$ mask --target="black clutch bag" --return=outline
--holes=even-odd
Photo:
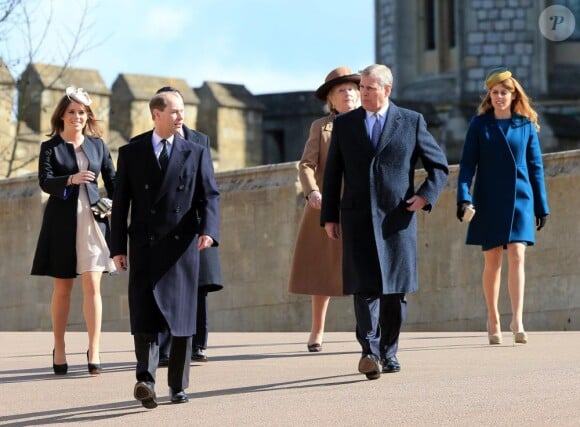
[[[101,198],[91,206],[91,210],[93,211],[94,215],[98,217],[103,218],[109,214],[111,212],[112,208],[112,200],[108,198],[104,197],[102,198]]]

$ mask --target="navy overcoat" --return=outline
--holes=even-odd
[[[199,283],[200,288],[208,292],[220,291],[223,287],[223,279],[221,270],[221,266],[218,247],[209,247],[200,252]],[[185,139],[201,145],[207,148],[208,152],[210,152],[210,141],[207,135],[198,131],[191,129],[184,125],[182,127]]]
[[[514,114],[505,135],[499,127],[492,111],[485,114],[476,116],[471,121],[466,135],[459,172],[457,190],[457,202],[473,202],[476,212],[468,227],[466,243],[491,248],[515,241],[526,242],[530,245],[535,244],[535,218],[550,214],[544,180],[544,173],[539,139],[534,126],[527,118]],[[473,198],[470,190],[474,175]]]
[[[324,179],[321,218],[321,223],[340,222],[342,227],[343,247],[343,285],[345,294],[358,293],[388,294],[413,292],[418,290],[416,250],[416,218],[414,213],[406,210],[405,200],[416,194],[427,200],[429,204],[424,209],[429,210],[436,201],[447,180],[448,174],[448,165],[444,154],[428,131],[424,119],[419,113],[398,107],[390,101],[387,118],[376,152],[365,128],[365,110],[360,108],[335,117]],[[415,192],[415,167],[419,158],[427,172],[427,176]],[[341,200],[341,184],[344,177],[344,192]]]
[[[45,275],[57,278],[75,278],[77,261],[76,252],[77,208],[80,185],[66,185],[70,176],[79,172],[77,161],[73,145],[65,142],[58,134],[41,144],[38,168],[38,178],[41,189],[50,195],[46,205],[31,272],[32,275]],[[88,160],[88,170],[94,172],[96,177],[94,181],[85,185],[90,203],[95,203],[100,197],[98,182],[99,175],[105,186],[108,198],[113,198],[115,179],[115,170],[110,153],[102,139],[86,136],[81,147]],[[104,237],[108,241],[110,236],[109,219],[94,217]]]
[[[132,333],[159,333],[168,325],[173,336],[191,336],[196,330],[196,312],[198,289],[198,276],[200,252],[197,248],[199,234],[205,234],[214,238],[214,247],[219,243],[219,194],[213,172],[209,150],[176,134],[166,173],[162,173],[152,145],[152,130],[138,137],[119,149],[117,176],[111,223],[112,230],[111,256],[129,253],[129,302]],[[130,223],[126,222],[130,211]],[[127,237],[130,245],[127,253]]]

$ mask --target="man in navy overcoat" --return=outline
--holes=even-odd
[[[168,368],[168,379],[171,403],[182,403],[188,400],[185,390],[189,383],[189,369],[191,354],[191,337],[195,330],[200,250],[218,245],[219,195],[208,149],[183,138],[178,131],[183,124],[184,103],[178,91],[156,94],[150,101],[150,108],[154,123],[154,130],[141,135],[130,143],[120,148],[117,165],[116,190],[113,201],[111,252],[117,268],[125,271],[130,264],[129,283],[129,302],[131,329],[134,338],[137,361],[134,395],[146,408],[155,408],[157,404],[154,386],[159,354],[157,334],[166,328],[170,330],[173,341]],[[131,247],[127,252],[127,238]]]
[[[371,379],[379,378],[382,372],[398,372],[401,368],[396,356],[400,331],[406,312],[406,293],[417,291],[416,228],[415,211],[430,210],[447,181],[448,165],[444,154],[426,128],[425,121],[419,113],[398,107],[389,100],[393,80],[391,70],[384,65],[374,64],[362,70],[360,87],[362,107],[335,118],[325,173],[322,202],[321,222],[330,238],[337,238],[342,232],[343,244],[343,285],[345,294],[354,294],[357,339],[362,347],[362,355],[357,369]],[[427,172],[427,177],[415,191],[414,183],[415,167],[419,159]]]
[[[196,330],[192,338],[192,351],[191,360],[197,362],[207,362],[207,356],[205,352],[208,341],[208,293],[218,291],[223,288],[223,281],[219,253],[217,247],[210,247],[200,252],[198,284],[198,292]],[[165,330],[159,334],[158,340],[159,346],[159,366],[167,366],[169,362],[169,356],[171,345],[171,337],[169,331]],[[203,146],[210,150],[210,141],[208,136],[200,132],[183,125],[179,133],[187,140]],[[156,93],[168,92],[180,92],[172,86],[166,86],[159,89]]]

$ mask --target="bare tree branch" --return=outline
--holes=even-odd
[[[21,2],[21,0],[8,0],[0,2],[0,24],[1,24],[8,20],[11,16],[16,8]]]
[[[89,39],[94,23],[88,21],[90,12],[87,0],[85,0],[80,19],[73,29],[65,29],[69,32],[65,37],[61,36],[60,42],[64,49],[63,57],[50,62],[62,64],[45,89],[52,89],[56,82],[64,76],[66,72],[78,58],[88,51],[102,44],[104,40],[90,44],[84,42]],[[44,17],[41,34],[39,38],[33,30],[37,27],[25,0],[7,0],[16,3],[14,7],[19,6],[22,18],[25,31],[25,40],[27,47],[26,59],[28,64],[34,63],[40,52],[44,50],[50,32],[61,27],[55,26],[53,20],[53,10],[51,1],[49,15]],[[22,102],[17,102],[15,110],[15,134],[11,146],[6,177],[10,177],[19,169],[35,161],[37,157],[30,159],[26,159],[17,165],[17,151],[18,145],[22,138],[23,125],[22,120],[27,106]],[[27,91],[26,85],[20,85],[20,90]],[[17,96],[28,98],[21,91]]]

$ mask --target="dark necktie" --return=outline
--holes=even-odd
[[[167,169],[168,161],[169,161],[167,147],[167,140],[162,138],[161,142],[163,145],[163,147],[160,153],[158,158],[162,171],[164,171]]]
[[[373,116],[375,119],[375,121],[373,125],[372,130],[371,140],[374,147],[376,148],[378,144],[380,139],[381,129],[379,114],[374,112]]]

